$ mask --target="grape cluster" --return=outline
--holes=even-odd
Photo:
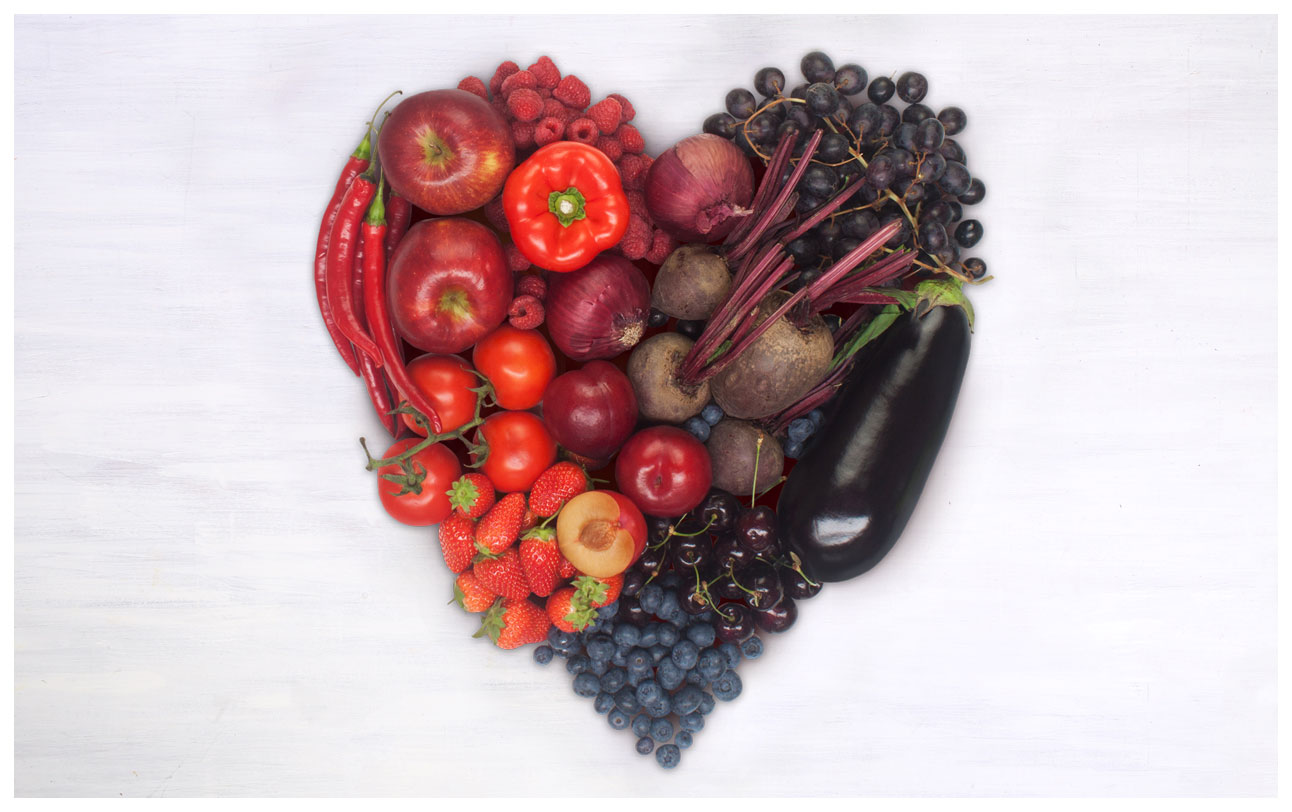
[[[695,512],[679,520],[649,519],[649,547],[626,573],[619,600],[599,610],[596,621],[578,634],[551,628],[547,644],[535,648],[534,659],[542,665],[564,657],[577,695],[590,699],[612,728],[631,730],[638,754],[654,755],[660,766],[671,769],[680,763],[681,751],[691,746],[718,701],[734,701],[744,689],[737,669],[741,662],[761,656],[765,645],[756,632],[781,632],[792,626],[797,616],[795,601],[812,597],[821,587],[803,575],[793,558],[786,558],[776,537],[774,514],[768,507],[745,508],[733,494],[714,489]]]
[[[895,80],[882,75],[869,80],[866,70],[855,62],[836,67],[828,55],[816,50],[803,57],[800,67],[806,82],[789,88],[785,74],[776,67],[764,67],[754,76],[754,91],[738,87],[727,93],[724,110],[705,119],[703,131],[731,139],[746,152],[766,163],[782,135],[798,132],[797,158],[814,130],[822,130],[821,142],[796,187],[798,213],[808,214],[854,182],[864,178],[864,184],[831,217],[787,246],[800,271],[799,285],[809,282],[824,266],[846,254],[882,226],[894,220],[903,225],[886,247],[917,249],[916,267],[922,275],[947,272],[966,281],[986,278],[987,264],[977,256],[962,257],[983,238],[982,223],[964,216],[964,207],[983,201],[986,185],[970,173],[964,148],[955,138],[967,127],[966,113],[954,105],[936,112],[925,103],[929,83],[921,73],[905,72]],[[786,180],[797,161],[785,169]]]

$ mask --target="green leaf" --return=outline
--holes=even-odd
[[[830,371],[846,362],[862,348],[876,339],[896,321],[902,311],[902,307],[898,305],[887,305],[837,353],[831,364]]]
[[[971,329],[973,325],[974,317],[973,307],[964,294],[962,283],[954,278],[937,278],[925,280],[916,285],[915,293],[919,299],[914,309],[918,318],[926,314],[934,307],[960,307],[964,309]]]

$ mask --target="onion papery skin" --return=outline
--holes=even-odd
[[[683,242],[713,243],[725,237],[746,217],[752,215],[749,206],[754,196],[754,178],[752,166],[745,154],[731,142],[716,135],[703,133],[682,140],[656,158],[648,171],[645,186],[647,208],[654,223]]]
[[[650,285],[643,272],[626,259],[615,254],[602,253],[586,266],[578,270],[549,276],[549,287],[545,304],[548,330],[553,342],[564,355],[575,361],[600,360],[614,358],[635,345],[644,333],[650,308]]]

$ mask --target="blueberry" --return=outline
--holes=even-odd
[[[711,426],[715,425],[723,419],[724,413],[721,407],[714,403],[710,403],[704,407],[699,416]]]
[[[579,673],[575,678],[573,682],[573,688],[575,693],[580,696],[587,698],[592,698],[596,696],[600,693],[600,685],[598,677],[590,673]]]
[[[671,744],[666,744],[660,746],[656,751],[655,756],[658,764],[665,769],[671,769],[676,767],[680,763],[681,755],[679,748],[675,745]]]
[[[555,653],[565,657],[577,651],[579,645],[577,633],[563,631],[554,626],[549,631],[547,638]]]
[[[627,684],[627,674],[625,670],[621,668],[611,668],[605,674],[600,677],[600,685],[603,691],[613,694]]]
[[[627,666],[630,673],[634,671],[642,671],[650,668],[654,663],[651,653],[645,648],[638,647],[629,651],[627,655]]]
[[[662,688],[668,691],[676,690],[685,680],[686,673],[675,664],[670,658],[660,662],[656,670],[656,678]]]
[[[676,746],[682,749],[689,748],[693,743],[693,738],[691,732],[683,730],[677,733],[675,740]]]
[[[651,722],[649,735],[658,743],[665,743],[672,739],[674,732],[673,724],[667,718],[659,718]]]
[[[572,674],[581,674],[589,668],[590,664],[590,659],[585,655],[580,654],[570,658],[567,662],[566,667],[567,671]]]
[[[672,702],[667,695],[662,694],[644,707],[647,713],[653,718],[658,718],[667,717],[673,710]]]
[[[659,584],[653,583],[643,586],[638,596],[638,600],[639,604],[643,610],[649,613],[655,613],[658,609],[664,594],[663,589]]]
[[[716,705],[713,695],[707,692],[702,693],[701,703],[698,709],[702,715],[707,715],[712,712],[712,711]]]
[[[810,412],[807,417],[812,423],[815,429],[819,429],[824,422],[824,412],[818,408]]]
[[[680,689],[673,697],[673,710],[680,716],[697,710],[702,700],[702,692],[697,686],[687,685]]]
[[[549,645],[540,645],[533,650],[533,657],[536,662],[541,665],[547,665],[553,659],[554,651]]]
[[[627,666],[627,655],[631,648],[617,648],[615,653],[611,660],[611,664],[623,668]]]
[[[680,576],[674,572],[669,572],[661,577],[660,582],[661,586],[665,591],[666,596],[670,590],[675,590],[680,584]],[[674,595],[675,599],[678,596]]]
[[[663,690],[657,681],[649,679],[640,683],[636,688],[636,697],[641,704],[645,706],[663,695]]]
[[[715,681],[713,687],[713,694],[718,700],[727,701],[733,700],[739,696],[742,690],[742,683],[740,677],[730,669]]]
[[[639,737],[645,737],[649,736],[654,721],[647,715],[643,713],[636,716],[632,719],[631,724],[632,732]]]
[[[713,645],[716,638],[716,633],[712,625],[705,623],[699,623],[689,626],[686,630],[686,637],[702,649]]]
[[[593,660],[599,660],[607,662],[613,657],[615,649],[615,643],[610,637],[603,635],[595,635],[589,639],[586,648],[589,658]]]
[[[638,739],[635,746],[638,753],[644,755],[650,754],[654,748],[654,740],[645,736]]]
[[[615,707],[615,701],[613,695],[604,691],[600,691],[596,696],[594,700],[594,709],[597,713],[602,714],[608,713],[611,709]]]
[[[650,652],[653,660],[653,664],[657,664],[669,655],[669,648],[662,644],[658,644],[651,647]]]
[[[687,420],[684,425],[684,429],[699,441],[703,443],[707,441],[709,437],[711,427],[703,418],[696,416]]]
[[[657,633],[659,644],[665,647],[671,647],[678,642],[679,636],[679,631],[671,625],[663,624],[658,628]]]
[[[629,648],[638,644],[640,640],[641,630],[634,626],[628,624],[624,624],[616,627],[613,633],[613,642],[618,647]]]
[[[741,650],[745,658],[750,659],[754,659],[758,657],[763,653],[764,647],[762,641],[756,636],[752,636],[741,644]]]
[[[609,661],[596,659],[592,659],[589,666],[584,672],[600,677],[606,673],[610,667]]]
[[[700,652],[697,663],[697,672],[709,682],[717,679],[726,669],[726,664],[723,656],[717,649],[708,648]]]
[[[599,608],[596,613],[599,621],[604,622],[609,620],[617,616],[619,605],[618,600]]]
[[[742,659],[742,653],[737,644],[730,642],[725,642],[718,646],[718,651],[724,656],[726,667],[732,669],[736,668]]]
[[[782,447],[783,457],[790,459],[798,459],[802,454],[804,449],[803,442],[791,439],[786,442]]]
[[[618,730],[624,730],[629,724],[629,719],[628,714],[618,708],[613,708],[608,712],[607,717],[608,722],[611,727]]]
[[[697,711],[692,712],[684,715],[680,718],[680,725],[683,730],[693,732],[697,732],[703,729],[705,723],[703,715]]]
[[[626,714],[636,713],[641,710],[640,705],[636,698],[635,689],[630,686],[625,685],[614,694],[616,706],[619,710]]]
[[[637,671],[630,670],[628,674],[628,685],[634,688],[634,689],[644,681],[651,679],[652,675],[652,671],[648,668],[647,670]]]
[[[687,672],[685,680],[688,684],[701,687],[706,686],[711,680],[706,679],[705,676],[696,669],[692,669]]]
[[[810,437],[814,429],[812,422],[806,418],[798,418],[790,422],[788,429],[788,436],[790,440],[802,443]]]
[[[674,663],[680,668],[687,670],[696,667],[698,661],[699,647],[689,639],[678,641],[673,647],[671,657]]]
[[[652,646],[659,644],[658,633],[653,626],[647,626],[640,634],[638,646],[644,649],[648,649]]]

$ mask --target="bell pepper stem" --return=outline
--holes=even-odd
[[[569,227],[574,221],[586,219],[585,196],[575,187],[571,186],[564,191],[554,191],[549,194],[548,204],[549,210],[563,227]]]

